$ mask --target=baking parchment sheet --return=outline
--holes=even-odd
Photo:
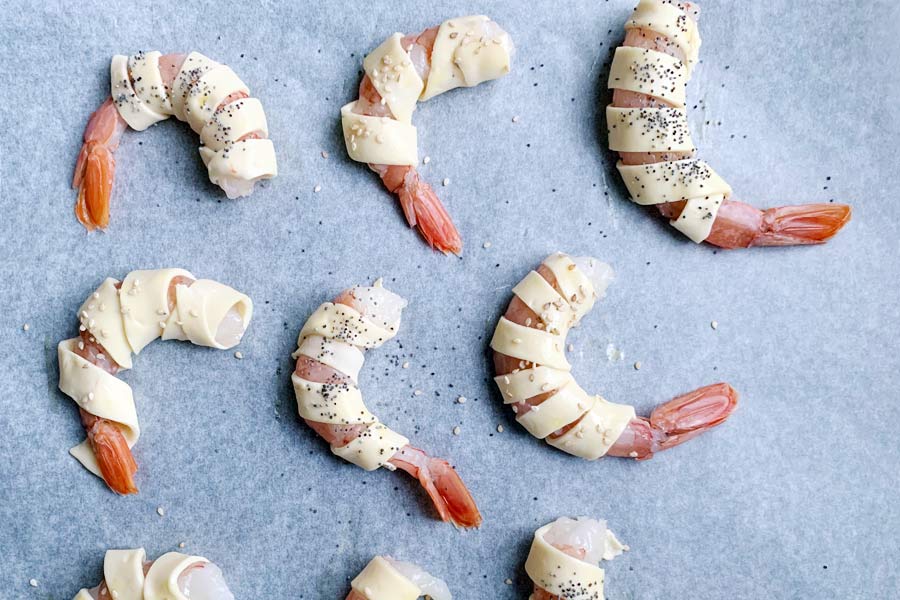
[[[2,2],[2,207],[0,435],[0,598],[66,599],[100,579],[105,548],[144,546],[153,557],[179,545],[220,563],[237,598],[343,598],[359,569],[377,552],[415,561],[448,581],[457,598],[525,598],[531,586],[522,569],[534,528],[561,515],[603,517],[632,550],[607,565],[607,598],[897,598],[900,519],[898,371],[900,244],[896,142],[900,134],[897,38],[900,14],[894,2],[708,2],[703,5],[701,62],[689,86],[691,126],[701,154],[733,185],[738,197],[761,206],[837,200],[853,203],[854,220],[826,246],[726,252],[692,245],[654,213],[628,203],[604,140],[605,73],[634,0],[575,2],[187,2],[121,3],[90,0],[73,4]],[[575,374],[585,388],[636,406],[640,414],[679,393],[723,379],[741,392],[741,406],[726,425],[646,463],[615,459],[584,463],[529,437],[494,391],[487,342],[516,282],[556,249],[610,261],[618,275],[607,296],[570,336]],[[57,390],[56,343],[77,333],[76,308],[104,277],[172,265],[230,284],[253,297],[257,309],[237,360],[233,354],[169,342],[151,344],[123,377],[134,387],[143,434],[136,448],[140,496],[118,498],[66,453],[83,436],[75,405]],[[74,218],[71,174],[86,119],[108,93],[109,58],[143,49],[198,51],[232,66],[264,103],[281,173],[246,200],[230,201],[206,179],[195,134],[174,119],[121,140],[109,232],[87,235]],[[461,259],[432,253],[405,224],[396,202],[365,167],[347,160],[337,110],[356,96],[362,57],[394,31],[413,32],[452,17],[481,11],[509,30],[518,48],[512,73],[499,81],[442,95],[417,109],[423,175],[434,184],[467,243]],[[481,530],[461,533],[440,522],[415,481],[399,473],[367,473],[338,459],[298,418],[289,378],[297,332],[309,313],[342,289],[378,278],[410,300],[398,338],[368,355],[361,382],[369,408],[419,446],[456,464],[485,516]],[[608,344],[625,352],[624,360],[608,361]]]

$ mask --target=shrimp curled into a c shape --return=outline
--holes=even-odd
[[[612,403],[599,396],[590,395],[579,386],[571,374],[571,368],[564,354],[566,334],[592,307],[596,299],[602,297],[612,276],[612,267],[589,257],[571,258],[561,252],[550,256],[534,271],[513,288],[514,297],[497,326],[490,345],[494,351],[495,379],[506,404],[511,404],[517,420],[533,435],[568,453],[591,460],[607,455],[648,460],[656,452],[676,446],[725,421],[737,406],[737,392],[726,383],[710,385],[678,397],[656,408],[649,418],[637,417],[632,406]]]

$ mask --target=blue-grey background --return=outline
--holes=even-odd
[[[709,2],[703,5],[701,64],[689,86],[695,142],[741,198],[761,206],[835,200],[853,203],[854,219],[828,246],[724,252],[690,244],[655,214],[627,202],[601,132],[606,69],[634,0],[574,2],[390,2],[340,3],[108,2],[93,0],[71,4],[2,2],[2,145],[0,455],[0,597],[65,599],[99,579],[105,548],[144,546],[153,557],[179,544],[220,564],[238,598],[344,598],[350,581],[375,552],[412,560],[445,578],[458,598],[525,598],[530,585],[522,567],[534,528],[563,514],[603,517],[633,550],[606,566],[608,598],[897,598],[900,519],[898,301],[900,258],[897,194],[898,9],[893,2]],[[645,463],[614,459],[584,463],[538,442],[517,426],[492,387],[486,343],[515,283],[547,254],[558,249],[609,260],[619,274],[607,297],[572,335],[574,370],[583,386],[647,414],[655,404],[702,385],[725,379],[741,392],[741,407],[723,427]],[[150,345],[123,378],[134,387],[143,433],[136,450],[140,496],[117,498],[66,453],[83,436],[74,404],[57,391],[56,343],[76,333],[75,309],[104,277],[160,266],[181,266],[251,294],[257,309],[237,361],[232,354],[169,342]],[[198,137],[173,119],[141,134],[128,131],[118,152],[110,231],[88,235],[73,217],[70,178],[86,118],[107,94],[110,55],[140,50],[199,51],[233,66],[265,105],[281,173],[247,200],[229,201],[209,183],[197,152]],[[394,31],[415,31],[473,11],[489,14],[510,31],[518,47],[513,72],[502,80],[424,102],[416,113],[424,176],[434,183],[467,242],[462,259],[444,257],[425,248],[372,172],[347,160],[339,130],[338,107],[356,97],[362,56]],[[410,301],[398,338],[370,355],[361,380],[370,408],[421,447],[454,461],[486,518],[480,531],[460,533],[438,520],[414,481],[398,473],[366,473],[340,460],[297,417],[289,376],[297,331],[316,306],[346,287],[380,277]],[[606,360],[610,341],[627,354],[620,362]]]

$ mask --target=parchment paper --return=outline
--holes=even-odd
[[[703,5],[701,63],[689,87],[691,124],[701,153],[745,200],[763,206],[836,200],[853,203],[854,219],[836,239],[822,247],[723,252],[689,243],[654,213],[627,202],[602,128],[606,69],[634,0],[579,2],[389,2],[341,3],[107,2],[88,0],[73,4],[3,2],[2,197],[0,287],[3,312],[0,399],[0,598],[68,598],[100,579],[105,548],[142,546],[153,556],[184,545],[221,565],[237,598],[344,598],[350,580],[376,552],[414,561],[447,580],[456,598],[526,598],[531,585],[522,569],[534,528],[561,515],[603,517],[632,550],[607,566],[607,598],[897,598],[900,519],[898,409],[898,137],[898,10],[893,2],[709,2]],[[570,337],[575,374],[585,388],[636,406],[641,415],[675,395],[715,381],[728,381],[741,393],[741,407],[724,426],[644,464],[615,459],[584,463],[529,437],[493,390],[487,343],[514,285],[547,254],[558,249],[608,260],[619,274],[607,297]],[[76,308],[104,277],[161,266],[179,266],[247,292],[256,302],[255,318],[240,348],[245,358],[179,343],[154,343],[123,378],[134,387],[143,432],[137,448],[139,496],[119,499],[66,453],[83,436],[75,405],[57,390],[56,343],[77,333]],[[281,173],[247,200],[230,201],[206,179],[195,134],[173,119],[143,133],[127,132],[118,151],[110,231],[90,235],[75,221],[70,180],[85,120],[107,95],[109,57],[143,49],[202,52],[233,67],[264,103]],[[414,31],[474,11],[487,13],[511,32],[518,49],[512,74],[500,81],[439,96],[416,111],[424,176],[435,185],[467,243],[461,260],[432,253],[405,224],[396,202],[365,167],[346,159],[337,109],[356,96],[362,57],[394,31]],[[361,383],[370,409],[420,447],[455,463],[486,518],[481,531],[461,533],[440,522],[416,483],[401,474],[367,473],[340,460],[298,419],[289,376],[297,330],[317,305],[346,287],[381,277],[410,302],[397,340],[368,355]],[[624,361],[607,361],[608,343],[625,351]]]

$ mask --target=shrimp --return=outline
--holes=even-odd
[[[120,495],[135,494],[139,491],[134,481],[134,476],[138,468],[136,461],[119,426],[112,421],[96,416],[79,407],[80,418],[97,461],[103,478],[110,489]],[[75,350],[76,354],[112,375],[116,375],[121,368],[95,337],[86,329],[80,332],[80,342]],[[170,313],[175,305],[175,286],[180,285],[190,286],[194,281],[186,277],[174,277],[170,284],[168,294],[168,308]],[[117,290],[121,288],[120,283],[115,286]]]
[[[351,590],[345,600],[372,600],[383,597],[386,582],[390,582],[390,590],[398,598],[422,597],[423,596],[431,600],[452,600],[452,596],[446,583],[415,564],[397,560],[389,556],[376,556],[351,583]],[[383,593],[378,594],[374,589]]]
[[[392,471],[399,469],[416,478],[427,493],[442,520],[463,528],[479,527],[482,519],[473,498],[455,469],[445,460],[433,457],[408,443],[406,438],[388,429],[366,410],[356,383],[356,375],[363,362],[362,349],[377,347],[395,335],[405,300],[377,285],[369,288],[356,287],[342,292],[333,303],[324,303],[307,322],[300,334],[295,368],[292,376],[301,416],[310,427],[331,446],[334,453],[370,471],[382,466]]]
[[[370,168],[379,175],[388,191],[397,196],[406,219],[410,227],[416,227],[428,245],[444,253],[460,254],[462,249],[461,237],[451,218],[432,187],[422,179],[414,166],[369,164]],[[405,37],[402,42],[404,48],[412,56],[422,57],[413,63],[422,80],[427,79],[432,51],[438,27],[432,27],[419,34]],[[368,76],[364,75],[359,88],[359,100],[354,111],[369,116],[386,116],[395,118]]]
[[[755,246],[775,246],[821,244],[832,238],[851,219],[851,207],[843,204],[824,203],[777,207],[763,210],[731,198],[726,194],[713,218],[712,227],[703,241],[725,249],[749,248]],[[622,47],[634,47],[667,54],[681,61],[680,65],[688,65],[690,57],[686,56],[683,47],[666,35],[645,27],[628,27]],[[670,109],[683,107],[673,100],[617,87],[611,77],[610,86],[614,88],[611,106],[622,108]],[[650,165],[672,161],[681,161],[693,158],[695,153],[691,150],[660,152],[618,152],[622,165]],[[656,203],[657,211],[674,223],[681,217],[688,204],[686,200]],[[691,3],[663,2],[677,7],[685,19],[695,22],[699,20],[699,7]],[[661,29],[668,26],[658,23],[657,28]]]
[[[203,142],[200,152],[212,182],[220,186],[230,199],[250,195],[256,181],[276,176],[277,169],[264,115],[258,101],[249,97],[249,91],[231,70],[198,53],[161,55],[157,52],[142,53],[129,57],[115,56],[111,68],[111,94],[89,118],[74,171],[72,186],[78,193],[75,208],[76,219],[89,231],[107,228],[109,223],[110,199],[115,178],[115,154],[125,130],[130,126],[140,131],[173,115],[190,123]],[[219,78],[216,85],[206,83],[203,78],[206,73],[214,70]],[[204,102],[211,97],[218,102],[210,111],[197,103],[201,97]],[[247,150],[255,158],[252,162],[246,156]],[[241,148],[242,152],[229,152]]]
[[[149,577],[163,575],[175,575],[174,583],[180,596],[194,600],[235,600],[220,568],[202,557],[192,557],[179,553],[172,552],[162,556],[156,560],[142,560],[146,557],[142,548],[134,550],[113,550],[108,552],[104,565],[104,579],[94,588],[81,590],[74,600],[100,600],[119,597],[122,592],[110,589],[107,579],[114,580],[124,587],[127,581],[132,587],[127,588],[141,590],[141,597],[145,596],[145,582],[154,566],[164,573],[155,573]],[[166,588],[163,593],[171,593],[176,590],[169,589],[171,578],[165,577],[162,584]],[[154,597],[158,597],[160,590],[154,589]],[[135,563],[139,561],[140,567]]]
[[[603,561],[610,561],[627,549],[607,527],[606,522],[585,517],[574,519],[563,517],[536,530],[525,568],[527,573],[534,583],[534,591],[530,600],[563,600],[577,598],[581,600],[604,600],[603,588],[605,576],[604,569],[598,566]],[[577,563],[587,563],[588,567]],[[573,578],[573,573],[580,574]]]
[[[208,280],[196,280],[189,272],[178,269],[161,269],[154,271],[133,271],[121,282],[109,277],[79,308],[80,336],[59,343],[60,389],[76,401],[87,443],[76,446],[70,451],[84,466],[102,478],[111,490],[121,495],[137,494],[138,490],[134,480],[138,466],[131,449],[140,434],[131,389],[115,377],[122,370],[131,368],[131,355],[158,337],[184,339],[199,344],[228,349],[239,343],[252,315],[252,304],[247,297],[224,285]],[[217,310],[212,314],[205,308],[215,301],[230,307],[222,314]],[[198,325],[185,331],[181,326],[188,318]],[[179,293],[191,307],[178,308]],[[126,316],[139,313],[126,324]],[[216,333],[210,340],[208,330]],[[143,322],[149,311],[149,323]]]
[[[561,352],[568,329],[590,310],[596,298],[602,298],[612,277],[612,268],[591,258],[571,258],[562,254],[552,255],[513,290],[515,294],[498,326],[491,343],[497,384],[507,403],[512,405],[518,421],[534,435],[567,452],[590,460],[606,455],[647,460],[656,453],[679,445],[724,422],[737,407],[738,393],[725,382],[709,385],[678,397],[656,408],[649,418],[636,416],[632,407],[608,402],[600,397],[592,398],[577,385]],[[543,354],[535,349],[541,341],[561,350]],[[529,337],[534,337],[534,346],[530,348]],[[531,290],[542,290],[541,296]]]
[[[369,163],[370,169],[379,175],[385,188],[397,197],[404,215],[410,227],[415,227],[430,247],[446,254],[460,254],[462,250],[462,241],[459,233],[451,218],[432,187],[421,178],[415,166],[408,164],[385,164]],[[427,82],[432,71],[432,56],[435,45],[445,27],[467,27],[476,19],[478,31],[470,30],[463,35],[459,32],[450,33],[453,39],[467,39],[474,34],[480,37],[482,43],[492,42],[505,48],[507,53],[505,71],[488,76],[484,80],[498,77],[508,72],[508,61],[512,46],[506,33],[486,17],[467,17],[449,21],[438,27],[429,28],[420,33],[405,36],[399,41],[406,58],[422,82]],[[381,117],[401,121],[409,118],[391,110],[391,100],[383,97],[367,69],[359,87],[359,97],[350,112],[369,117]],[[479,80],[452,85],[476,85],[483,80]],[[394,89],[388,83],[381,91]],[[422,93],[422,100],[429,92],[426,88]],[[427,96],[431,97],[446,89],[442,89]],[[386,68],[391,68],[392,62],[385,62]],[[377,67],[371,74],[379,73]],[[399,76],[395,84],[401,83]],[[354,143],[348,140],[348,147]]]

